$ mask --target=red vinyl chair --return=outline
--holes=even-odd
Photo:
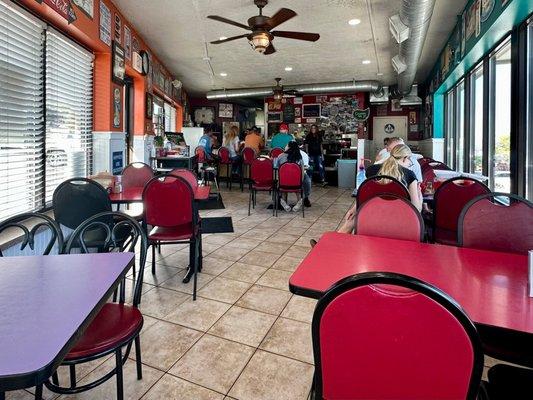
[[[402,198],[389,195],[385,197],[377,196],[370,199],[359,207],[355,219],[355,232],[356,234],[394,239],[422,242],[424,238],[424,223],[421,215],[411,202]]]
[[[435,160],[430,157],[423,157],[419,159],[418,158],[419,165],[420,163],[421,168],[424,168],[424,166],[431,162],[435,162]]]
[[[183,281],[185,283],[189,282],[190,278],[194,277],[193,288],[193,300],[196,300],[197,272],[201,267],[201,234],[199,217],[195,202],[193,189],[187,180],[179,176],[169,174],[162,177],[153,178],[145,187],[143,194],[143,201],[145,208],[145,214],[144,225],[146,229],[149,225],[153,227],[148,234],[148,243],[152,248],[152,273],[155,274],[155,247],[160,245],[189,243],[190,247],[190,263],[188,272]]]
[[[381,176],[368,177],[364,182],[362,182],[357,191],[356,199],[358,208],[370,199],[377,196],[391,195],[410,200],[410,196],[408,190],[401,182],[394,178],[389,176]]]
[[[135,344],[137,375],[138,380],[142,379],[142,367],[140,341],[140,332],[143,326],[143,316],[138,308],[141,300],[144,269],[148,244],[146,234],[138,222],[134,219],[125,214],[117,212],[103,212],[86,220],[73,232],[65,246],[65,254],[73,252],[92,253],[99,248],[92,247],[86,240],[87,233],[96,229],[104,229],[106,233],[105,246],[98,247],[104,252],[140,252],[139,270],[132,294],[127,305],[125,294],[125,279],[122,280],[119,301],[107,302],[90,323],[82,324],[82,328],[76,333],[78,340],[64,358],[61,365],[69,366],[70,374],[70,387],[60,386],[57,372],[53,374],[52,379],[45,382],[46,387],[55,393],[66,394],[74,394],[87,391],[99,385],[116,376],[117,399],[122,400],[124,396],[123,389],[123,366],[128,359],[132,345]],[[85,383],[79,387],[76,383],[76,366],[98,359],[104,360],[108,355],[115,355],[115,368],[99,378]],[[106,219],[114,222],[111,224],[105,223]]]
[[[409,276],[382,272],[372,272],[352,276],[335,283],[318,302],[313,316],[312,329],[315,369],[314,382],[314,399],[343,400],[382,400],[475,399],[479,390],[483,368],[483,354],[475,326],[458,304],[449,296],[436,287]]]
[[[227,176],[227,186],[231,191],[232,187],[232,170],[231,168],[233,163],[230,157],[230,153],[228,149],[225,147],[221,147],[218,152],[219,159],[218,161],[219,167],[217,170],[219,175],[221,170],[222,165],[226,166]],[[220,175],[218,177],[220,182]]]
[[[197,159],[198,169],[198,174],[202,176],[202,180],[204,185],[209,184],[210,180],[210,175],[212,175],[217,189],[218,190],[217,172],[216,168],[212,165],[212,161],[208,159],[205,150],[204,146],[197,146],[194,152]]]
[[[456,177],[446,181],[435,191],[434,198],[433,225],[433,240],[437,243],[449,245],[457,245],[457,231],[459,215],[467,203],[474,198],[480,195],[490,193],[490,189],[481,182],[474,179]]]
[[[515,195],[504,193],[491,193],[476,197],[465,206],[459,218],[458,229],[458,246],[528,255],[529,250],[533,249],[533,203]],[[495,329],[489,326],[481,325],[477,327],[481,337],[485,354],[497,359],[533,368],[533,350],[530,343],[529,335],[518,332]],[[508,204],[502,203],[504,198],[508,199]]]
[[[284,193],[299,193],[303,200],[303,173],[302,168],[299,164],[287,162],[281,165],[278,170],[278,176],[276,200],[274,203],[275,213],[277,217],[278,203],[278,196]],[[305,207],[302,205],[302,215],[305,219]]]
[[[253,160],[250,170],[250,177],[251,181],[250,186],[250,191],[248,209],[248,215],[250,215],[251,209],[251,205],[255,210],[257,192],[263,191],[268,191],[272,193],[272,197],[273,205],[276,201],[275,196],[274,172],[272,159],[260,157]],[[275,211],[273,206],[273,216]]]
[[[284,149],[280,148],[272,148],[269,154],[272,159],[279,157],[280,155],[284,153]]]
[[[148,165],[144,163],[140,162],[134,162],[125,167],[122,172],[122,185],[123,189],[135,187],[144,187],[147,182],[154,177],[154,173],[152,168]]]
[[[250,168],[253,161],[258,156],[255,149],[250,147],[246,147],[241,151],[242,161],[241,184],[241,193],[244,189],[245,170],[249,171],[248,172],[248,177],[250,174]]]
[[[527,255],[529,250],[533,249],[533,204],[525,199],[512,194],[495,192],[478,196],[465,205],[459,217],[458,228],[458,246],[522,254]],[[503,197],[509,199],[508,205],[502,202]]]

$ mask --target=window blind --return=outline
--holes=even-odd
[[[46,126],[46,193],[45,198],[46,202],[51,201],[54,190],[64,180],[75,177],[85,177],[90,175],[92,163],[93,73],[93,54],[83,49],[50,28],[46,34],[46,112],[45,116]]]
[[[43,123],[43,51],[44,45],[42,36],[44,24],[4,0],[0,0],[0,189],[0,220],[19,213],[33,210],[42,206],[43,186],[43,152],[44,146]]]

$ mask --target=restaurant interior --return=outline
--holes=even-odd
[[[533,390],[533,0],[0,0],[0,400],[52,399],[335,400],[532,399]]]

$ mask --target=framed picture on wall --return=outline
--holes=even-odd
[[[148,93],[146,93],[146,118],[151,119],[152,119],[153,115],[153,98],[152,94]]]
[[[269,112],[268,115],[268,122],[282,122],[283,120],[283,114],[280,110],[279,112]]]
[[[233,118],[233,104],[229,103],[219,103],[218,110],[218,117],[221,118]]]
[[[85,13],[89,18],[93,19],[94,17],[94,0],[73,0],[73,3]]]
[[[303,118],[319,118],[321,114],[321,104],[304,104],[302,107]]]
[[[112,60],[112,80],[116,83],[120,85],[124,85],[125,69],[125,52],[123,48],[117,42],[113,41],[113,45],[112,52],[113,55]]]

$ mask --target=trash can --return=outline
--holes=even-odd
[[[355,187],[357,166],[358,161],[355,159],[340,159],[337,161],[338,171],[338,187],[341,188],[354,189]]]

